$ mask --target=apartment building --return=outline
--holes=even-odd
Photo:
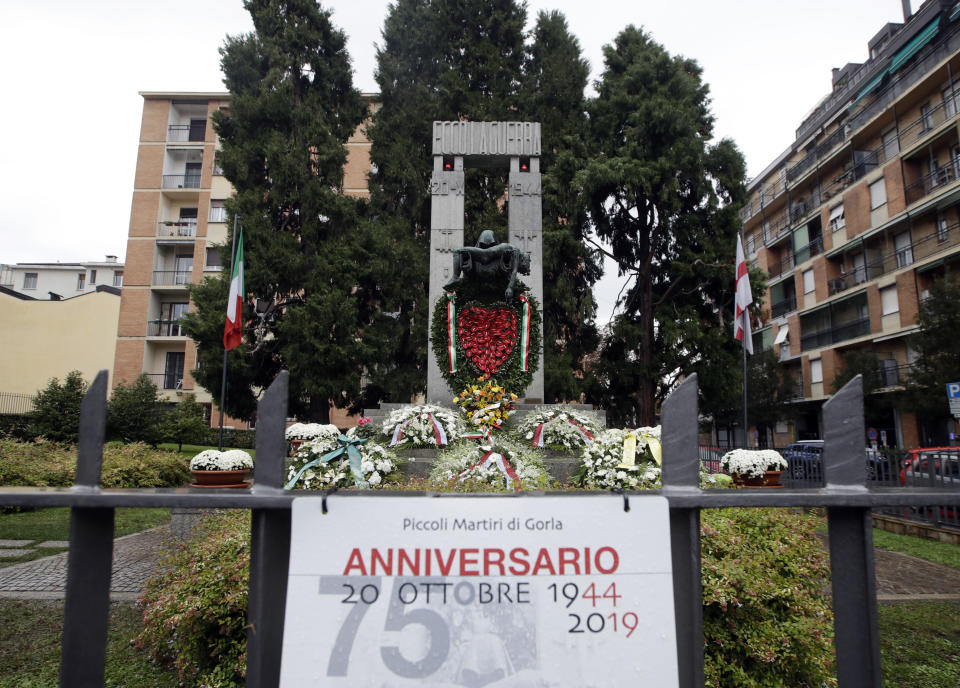
[[[124,263],[119,263],[116,255],[107,255],[104,261],[0,264],[0,287],[4,287],[35,299],[46,300],[59,300],[97,291],[98,286],[122,287]]]
[[[216,247],[225,243],[228,235],[225,201],[234,191],[217,164],[218,141],[209,117],[219,109],[229,109],[229,92],[141,92],[144,101],[116,345],[114,381],[131,381],[146,372],[171,402],[185,393],[193,393],[201,403],[215,402],[207,391],[197,386],[189,372],[196,367],[196,346],[180,329],[179,320],[191,308],[187,286],[223,269]],[[345,170],[344,191],[353,195],[366,196],[370,145],[359,126],[348,144],[348,162]],[[347,424],[346,414],[331,410],[332,423]],[[228,424],[242,428],[242,423],[230,420]],[[372,106],[373,96],[365,96]]]
[[[773,441],[779,446],[794,439],[821,437],[820,408],[834,391],[833,381],[849,351],[872,351],[880,360],[886,390],[900,389],[915,358],[907,337],[917,331],[917,311],[932,281],[960,269],[960,14],[960,4],[953,0],[928,0],[913,14],[908,0],[904,1],[904,23],[888,23],[867,43],[868,60],[832,70],[833,89],[798,126],[795,141],[748,185],[749,201],[742,214],[748,257],[769,274],[767,298],[755,336],[755,349],[773,349],[794,383],[798,420],[793,427],[780,426]],[[907,447],[941,441],[956,429],[951,418],[921,419],[895,409],[878,432],[889,444]]]

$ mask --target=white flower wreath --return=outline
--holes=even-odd
[[[569,449],[579,449],[590,443],[600,432],[597,422],[591,417],[572,408],[538,407],[521,421],[517,427],[517,433],[535,446],[562,446]],[[538,426],[543,425],[541,432],[538,437]]]
[[[189,468],[193,471],[225,471],[248,470],[253,468],[253,460],[249,453],[242,450],[235,449],[222,452],[212,449],[202,451],[191,459]]]
[[[551,483],[550,475],[542,458],[538,453],[510,442],[502,437],[493,444],[464,443],[443,451],[432,463],[429,480],[435,488],[443,490],[456,489],[477,489],[492,488],[498,490],[516,490],[515,480],[519,480],[520,488],[526,490],[544,489]],[[517,478],[509,474],[511,470]]]
[[[401,407],[391,412],[382,425],[382,433],[388,437],[394,446],[438,446],[437,435],[441,437],[441,445],[455,441],[464,430],[463,422],[459,414],[440,406],[428,404]]]
[[[320,489],[345,488],[355,484],[355,478],[352,472],[347,451],[325,463],[316,465],[305,471],[295,486],[299,489]],[[400,463],[394,455],[381,445],[368,442],[357,446],[361,456],[361,472],[365,481],[372,487],[380,486],[388,478],[395,478],[399,475]],[[336,439],[322,438],[303,444],[288,465],[287,481],[291,480],[307,463],[337,449],[340,444]]]
[[[604,489],[649,489],[661,487],[661,469],[656,463],[649,447],[651,438],[659,441],[660,429],[656,428],[641,428],[635,431],[615,429],[603,431],[583,452],[578,479],[585,487]],[[633,464],[625,463],[624,445],[628,432],[636,437],[636,452]]]

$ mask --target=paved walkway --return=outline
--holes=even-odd
[[[111,588],[111,600],[135,600],[142,590],[147,579],[155,570],[162,550],[171,538],[169,527],[163,526],[146,531],[117,538],[114,542]],[[65,586],[68,552],[58,554],[14,565],[0,569],[0,598],[37,599],[62,599],[65,595]]]
[[[960,570],[926,561],[903,553],[875,550],[875,557],[878,600],[885,602],[916,600],[960,600]],[[134,600],[143,588],[145,582],[155,569],[161,552],[172,538],[168,525],[115,539],[111,588],[111,598],[115,600]],[[63,599],[67,565],[67,552],[0,569],[0,598],[41,599]],[[11,549],[27,543],[0,543],[0,549]]]

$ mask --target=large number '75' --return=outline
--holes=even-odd
[[[396,646],[380,647],[380,653],[385,666],[394,674],[407,678],[422,678],[430,675],[441,667],[448,656],[450,643],[448,626],[444,618],[432,610],[420,608],[407,611],[396,592],[402,584],[409,582],[415,584],[442,582],[437,578],[396,579],[389,597],[389,603],[384,626],[385,631],[400,631],[412,624],[420,624],[430,633],[429,652],[417,662],[407,660]],[[337,635],[329,658],[327,676],[347,676],[350,655],[360,624],[370,605],[358,601],[347,615]],[[379,586],[380,577],[325,576],[320,578],[318,593],[344,595],[347,591],[344,585],[354,585],[355,589],[363,585],[373,584]]]

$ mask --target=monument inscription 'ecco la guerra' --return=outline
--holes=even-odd
[[[454,262],[451,255],[464,246],[465,166],[476,165],[487,169],[500,166],[508,170],[508,182],[505,191],[508,202],[508,236],[498,239],[520,250],[529,262],[530,275],[523,280],[539,303],[543,301],[541,176],[539,166],[541,151],[541,126],[539,122],[509,121],[493,122],[435,121],[432,125],[432,152],[434,161],[430,187],[431,197],[431,239],[429,299],[431,312],[444,293],[444,286],[457,278],[453,273]],[[427,400],[447,405],[455,392],[447,385],[437,364],[431,343],[428,358]],[[527,389],[517,392],[529,402],[542,402],[543,396],[542,345],[532,355],[537,357],[532,380]]]
[[[457,155],[541,156],[540,122],[484,122],[438,121],[433,123],[433,155]]]

